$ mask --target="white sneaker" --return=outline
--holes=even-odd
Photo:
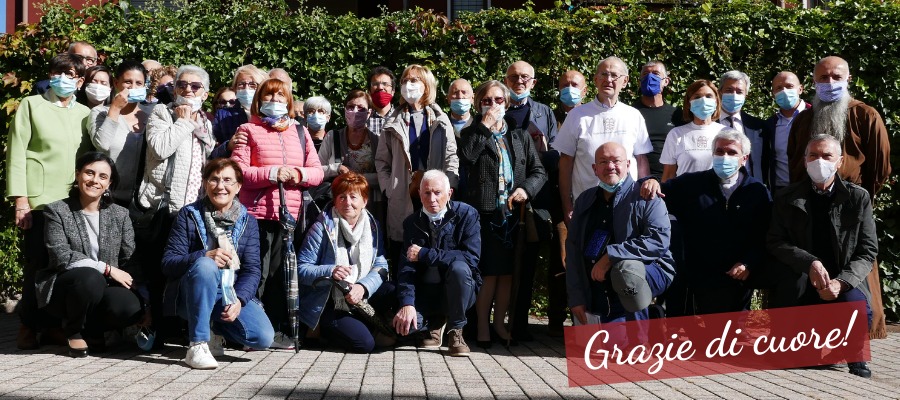
[[[185,358],[184,363],[195,369],[214,369],[218,367],[218,363],[210,352],[210,350],[206,342],[201,342],[191,346],[188,350]]]
[[[208,343],[208,347],[210,352],[213,357],[220,357],[225,355],[225,347],[224,349],[225,341],[225,337],[221,336],[211,333],[211,339]]]
[[[274,336],[274,340],[270,347],[270,348],[275,349],[290,350],[294,350],[295,348],[293,339],[288,335],[281,332],[276,332]]]

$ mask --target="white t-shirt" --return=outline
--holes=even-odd
[[[705,171],[712,167],[713,150],[713,140],[720,131],[727,127],[714,121],[708,125],[699,125],[691,122],[687,124],[673,128],[668,134],[660,158],[660,163],[667,165],[677,165],[676,176],[691,172]]]
[[[569,112],[554,141],[551,146],[561,153],[575,158],[572,176],[572,193],[574,200],[584,191],[597,185],[599,181],[593,170],[596,150],[602,145],[611,141],[621,144],[629,155],[630,165],[629,171],[633,179],[637,179],[637,165],[635,157],[654,151],[647,130],[645,120],[638,110],[619,101],[612,107],[603,106],[596,98],[589,103],[575,107]]]

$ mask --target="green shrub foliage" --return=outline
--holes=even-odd
[[[202,0],[178,3],[174,10],[160,7],[136,10],[123,0],[74,10],[63,2],[46,5],[40,24],[18,26],[16,32],[0,37],[0,74],[4,75],[0,95],[0,117],[8,124],[21,98],[30,94],[35,81],[46,78],[48,61],[74,39],[94,43],[112,67],[124,59],[155,59],[167,65],[197,64],[209,71],[214,89],[229,84],[233,69],[248,62],[263,68],[283,67],[293,76],[298,96],[323,95],[335,103],[335,119],[343,114],[339,102],[350,88],[365,87],[365,74],[375,65],[385,65],[399,74],[408,63],[426,64],[439,80],[439,101],[444,105],[447,86],[454,78],[467,78],[475,84],[490,79],[502,79],[507,65],[523,58],[535,67],[537,80],[534,99],[556,106],[558,76],[567,69],[577,69],[590,77],[599,60],[612,54],[621,57],[629,64],[631,81],[621,95],[626,103],[636,99],[639,67],[653,58],[666,61],[673,82],[665,94],[669,102],[680,104],[684,88],[695,79],[715,79],[727,70],[738,69],[748,73],[752,81],[747,111],[766,118],[776,111],[770,94],[771,78],[781,70],[795,71],[804,83],[807,99],[813,91],[812,68],[819,58],[836,53],[850,61],[853,95],[880,110],[893,137],[900,110],[900,69],[891,64],[900,60],[897,29],[900,24],[900,3],[863,0],[833,3],[826,9],[781,9],[766,1],[714,1],[663,12],[651,12],[641,6],[625,3],[616,6],[535,12],[528,5],[516,10],[493,9],[474,14],[470,12],[451,22],[444,15],[422,10],[384,13],[380,18],[361,19],[351,15],[334,16],[314,7],[289,8],[283,0],[224,1]],[[881,241],[880,255],[886,306],[890,318],[897,321],[900,310],[900,245],[893,240],[900,231],[900,202],[895,174],[877,199],[876,215]],[[0,221],[0,290],[14,290],[20,284],[19,243],[10,208]],[[0,180],[5,179],[5,165],[0,162]],[[0,138],[5,143],[5,128]]]

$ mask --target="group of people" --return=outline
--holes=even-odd
[[[415,335],[420,346],[439,349],[446,341],[450,356],[468,356],[467,337],[481,347],[532,340],[527,323],[541,242],[548,246],[549,335],[561,337],[568,306],[576,325],[749,309],[752,289],[770,289],[772,307],[870,299],[869,276],[877,251],[871,201],[890,173],[888,135],[877,112],[849,96],[849,65],[839,57],[826,57],[815,66],[816,95],[810,105],[801,99],[803,87],[795,74],[783,71],[773,79],[772,93],[780,111],[765,122],[741,110],[751,87],[748,76],[740,71],[725,72],[718,85],[702,79],[689,85],[679,108],[664,103],[662,93],[670,82],[664,63],[655,60],[641,67],[639,100],[632,107],[618,100],[630,77],[627,65],[616,56],[601,60],[592,79],[598,95],[586,103],[587,81],[579,71],[566,71],[559,79],[559,104],[556,110],[529,97],[536,83],[534,68],[523,60],[510,64],[503,81],[489,80],[475,87],[465,79],[452,80],[447,91],[448,113],[438,103],[438,81],[427,67],[409,64],[398,77],[384,66],[371,70],[364,88],[349,90],[342,102],[346,126],[336,127],[328,98],[295,99],[289,74],[278,68],[266,72],[250,64],[235,70],[231,86],[215,91],[210,112],[203,110],[210,93],[210,76],[199,66],[166,67],[154,61],[124,61],[113,69],[99,64],[92,45],[77,41],[50,62],[49,79],[36,85],[39,94],[22,99],[10,128],[7,158],[7,197],[15,202],[16,223],[25,233],[26,263],[18,347],[27,349],[55,340],[66,343],[73,357],[103,350],[105,331],[136,325],[138,344],[149,349],[176,335],[186,320],[188,347],[185,363],[194,368],[215,368],[227,342],[249,349],[294,348],[298,336],[316,335],[351,352],[369,352]],[[852,363],[851,373],[868,377],[866,363]]]

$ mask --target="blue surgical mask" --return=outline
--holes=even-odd
[[[739,158],[734,156],[713,156],[713,161],[712,168],[719,178],[724,179],[731,177],[740,169]]]
[[[66,98],[72,95],[77,89],[78,78],[70,78],[64,74],[52,75],[50,81],[50,87],[56,96]]]
[[[518,103],[527,98],[530,96],[530,90],[527,90],[520,94],[518,94],[514,91],[510,91],[510,96],[511,100]]]
[[[261,113],[269,117],[278,118],[285,116],[288,112],[286,103],[268,101],[264,101],[261,106],[259,110]]]
[[[785,110],[789,110],[794,108],[797,104],[799,100],[799,94],[798,90],[794,89],[784,89],[775,95],[775,101],[779,108]]]
[[[642,78],[641,77],[640,87],[640,91],[642,95],[647,96],[655,96],[662,92],[662,88],[661,83],[664,78],[652,73],[649,73]]]
[[[830,103],[841,99],[847,91],[848,81],[838,81],[831,83],[816,83],[816,95],[821,101]]]
[[[609,193],[614,193],[621,186],[624,181],[624,177],[615,184],[611,185],[606,183],[601,180],[599,182],[599,186],[604,190]]]
[[[241,106],[248,108],[250,107],[255,94],[255,90],[251,89],[240,89],[234,93],[236,93],[236,97],[238,100]]]
[[[450,101],[450,108],[452,112],[457,115],[463,115],[469,112],[472,103],[470,99],[458,99]]]
[[[438,222],[442,220],[447,211],[447,207],[445,206],[442,210],[435,214],[430,213],[430,212],[423,207],[422,212],[428,217],[431,222]]]
[[[327,122],[327,115],[317,112],[313,112],[306,117],[307,126],[310,130],[315,132],[320,130],[324,127]]]
[[[736,113],[741,109],[745,102],[746,96],[742,94],[727,93],[722,95],[722,107],[727,113],[732,114]]]
[[[690,110],[698,119],[705,120],[714,114],[717,104],[716,99],[712,98],[702,97],[690,101]]]
[[[582,92],[578,87],[567,86],[561,90],[560,95],[560,100],[565,106],[573,107],[581,103],[582,99]]]
[[[138,103],[142,102],[146,100],[147,89],[144,87],[140,87],[138,88],[132,88],[128,89],[128,93],[127,100],[128,103]]]

